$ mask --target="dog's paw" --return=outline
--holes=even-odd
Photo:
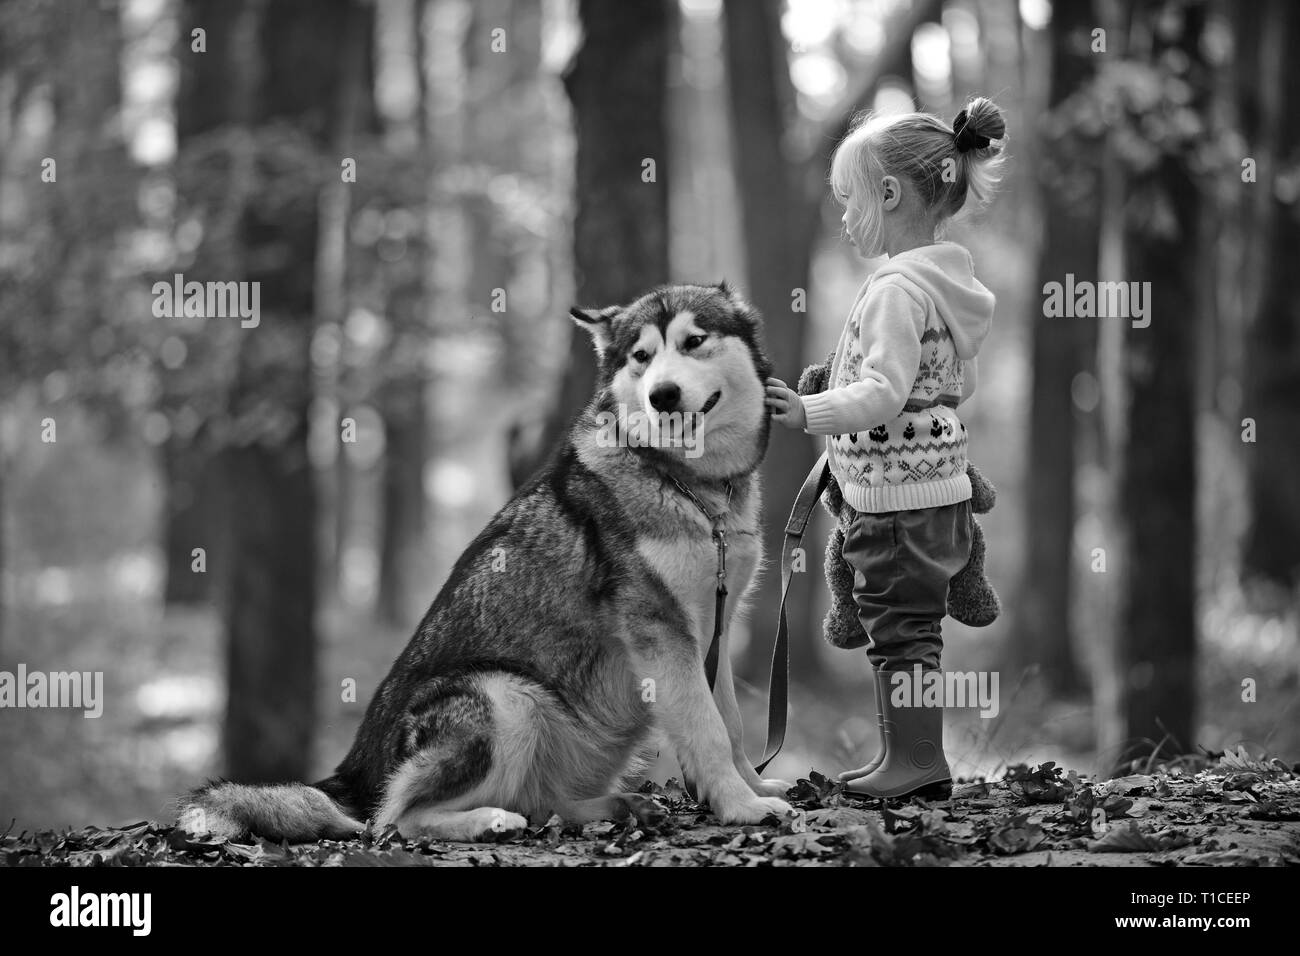
[[[525,831],[528,827],[528,820],[522,815],[494,807],[475,809],[470,823],[476,839],[490,839],[502,836],[504,834]]]
[[[771,816],[785,818],[794,814],[793,808],[784,800],[777,797],[768,796],[766,797],[756,797],[751,801],[747,801],[721,808],[714,808],[715,814],[723,824],[756,824]]]
[[[793,786],[790,782],[775,778],[764,778],[751,787],[757,795],[764,797],[776,797],[783,798]]]

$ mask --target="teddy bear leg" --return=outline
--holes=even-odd
[[[999,616],[1001,608],[999,597],[985,574],[985,539],[979,523],[972,517],[971,522],[972,542],[970,559],[965,567],[950,581],[947,602],[948,613],[953,619],[973,627],[983,627],[989,625]]]
[[[968,460],[967,465],[967,474],[972,488],[971,509],[974,514],[983,514],[992,510],[996,501],[996,489],[973,463]]]
[[[866,641],[852,593],[854,580],[853,570],[843,558],[844,534],[843,528],[837,524],[829,537],[825,554],[824,569],[831,598],[831,602],[824,623],[826,641],[837,647],[850,648],[862,646]]]

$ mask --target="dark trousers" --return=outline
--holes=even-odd
[[[949,581],[968,563],[971,547],[971,509],[969,501],[928,509],[871,514],[858,513],[846,531],[843,556],[855,572],[854,593],[860,621],[869,638],[867,653],[873,666],[887,670],[909,670],[918,662],[925,670],[939,669],[942,646],[941,621],[945,614]]]

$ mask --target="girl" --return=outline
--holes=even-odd
[[[767,380],[767,402],[777,422],[825,437],[830,467],[855,515],[846,533],[843,554],[855,573],[854,593],[875,677],[882,752],[868,765],[839,775],[851,791],[877,797],[948,794],[952,783],[942,744],[943,707],[921,691],[940,674],[941,630],[949,581],[967,563],[971,545],[966,429],[954,409],[975,390],[975,357],[990,327],[995,298],[974,276],[970,253],[958,244],[937,240],[945,223],[966,206],[986,203],[995,185],[1005,127],[1001,111],[986,98],[972,99],[949,127],[931,115],[919,113],[872,119],[854,128],[836,148],[829,177],[836,197],[844,207],[845,234],[864,257],[889,256],[859,290],[837,347],[826,392],[801,397],[776,378]]]

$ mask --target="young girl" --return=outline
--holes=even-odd
[[[767,401],[777,422],[825,437],[830,467],[855,515],[846,533],[843,554],[855,573],[854,593],[875,679],[883,751],[867,766],[840,774],[851,791],[877,797],[948,793],[952,783],[942,744],[943,706],[919,706],[926,673],[940,669],[941,626],[950,579],[968,562],[971,544],[966,428],[954,409],[975,390],[975,357],[990,327],[995,297],[974,277],[971,256],[960,244],[936,240],[946,222],[966,206],[986,203],[995,184],[1005,126],[1000,110],[989,99],[975,98],[958,115],[951,127],[923,112],[873,119],[854,128],[835,150],[830,178],[848,237],[864,257],[889,256],[858,292],[837,347],[826,392],[801,397],[776,378],[767,380]]]

